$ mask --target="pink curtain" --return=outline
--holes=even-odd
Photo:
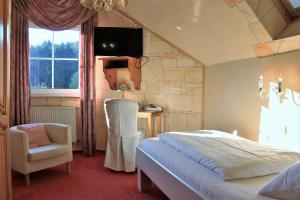
[[[97,17],[94,17],[85,22],[81,26],[81,45],[80,68],[80,86],[81,114],[83,137],[83,150],[84,154],[90,156],[94,154],[95,150],[95,107],[96,109],[95,102],[95,71],[93,50],[94,48],[94,28],[97,23]]]
[[[10,124],[11,126],[28,123],[29,121],[30,92],[29,75],[29,49],[28,45],[29,41],[28,30],[28,21],[24,15],[22,15],[12,4],[12,15],[11,32],[11,51],[10,55],[11,57],[10,80],[10,117]]]
[[[28,38],[28,20],[43,28],[53,30],[64,30],[81,24],[82,29],[81,34],[80,70],[80,91],[81,109],[82,145],[85,155],[92,155],[95,151],[95,103],[94,68],[93,43],[93,31],[94,27],[97,23],[97,12],[81,6],[79,0],[13,0],[13,5],[21,20],[23,18],[22,25],[15,16],[12,21],[12,26],[17,30],[12,30],[12,34],[11,41],[13,50],[11,56],[13,72],[12,77],[22,80],[22,82],[13,83],[13,87],[24,87],[27,92],[15,92],[15,90],[11,90],[11,95],[13,99],[17,99],[19,103],[13,106],[12,113],[21,113],[17,115],[24,115],[24,116],[29,114],[29,102],[30,98],[29,91],[29,56],[28,51],[29,47]],[[26,123],[29,119],[27,118],[19,123]],[[22,103],[27,106],[19,105]],[[26,53],[22,51],[25,49]],[[11,116],[17,116],[16,114]]]
[[[76,26],[86,21],[96,14],[96,11],[86,8],[80,5],[80,0],[12,0],[17,9],[31,21],[38,26],[46,29],[55,30],[63,30],[71,28]]]

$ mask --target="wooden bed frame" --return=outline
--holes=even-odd
[[[151,181],[155,183],[160,189],[169,199],[180,200],[186,199],[191,200],[204,200],[199,193],[169,170],[140,148],[141,147],[137,147],[136,157],[137,157],[138,183],[138,190],[141,192],[146,192],[151,190]]]

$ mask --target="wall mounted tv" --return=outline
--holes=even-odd
[[[143,28],[126,28],[106,27],[96,27],[94,30],[94,56],[128,56],[137,58],[143,56]]]

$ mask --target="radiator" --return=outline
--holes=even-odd
[[[30,111],[31,123],[58,123],[68,125],[71,127],[72,141],[74,143],[76,142],[77,138],[76,111],[76,107],[42,107],[32,106],[34,107],[30,107]]]

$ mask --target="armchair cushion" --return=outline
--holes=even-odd
[[[32,148],[50,144],[50,141],[45,130],[44,125],[40,124],[28,124],[26,125],[19,125],[18,128],[20,130],[26,132],[29,142],[29,148]]]
[[[38,147],[32,148],[30,148],[28,152],[28,156],[29,162],[32,162],[50,158],[58,156],[69,152],[70,151],[70,147],[67,145],[52,143],[53,144]]]

